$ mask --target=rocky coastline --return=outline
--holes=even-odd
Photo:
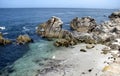
[[[63,22],[60,18],[54,16],[49,19],[49,20],[44,23],[39,25],[36,31],[38,35],[39,35],[45,38],[51,39],[53,38],[57,40],[55,42],[54,45],[60,47],[58,46],[63,46],[67,47],[73,45],[77,45],[75,44],[80,43],[97,44],[102,44],[107,45],[111,47],[111,49],[116,49],[117,51],[119,46],[117,45],[115,46],[114,44],[115,41],[118,42],[120,37],[119,32],[120,34],[120,25],[119,27],[120,23],[120,12],[114,12],[109,16],[110,20],[108,21],[106,21],[102,23],[98,24],[97,23],[94,18],[89,17],[85,17],[79,18],[77,17],[73,19],[70,23],[70,27],[72,30],[72,32],[71,32],[67,30],[65,30],[62,28]],[[113,46],[117,47],[115,48],[113,48]]]
[[[37,74],[34,76],[74,76],[78,75],[83,76],[89,76],[90,72],[92,76],[93,76],[92,70],[95,68],[94,63],[91,63],[92,68],[89,68],[87,72],[81,71],[80,72],[82,73],[78,73],[79,71],[77,70],[81,70],[79,67],[83,65],[84,63],[80,62],[77,63],[77,59],[79,61],[83,61],[80,59],[82,56],[87,60],[82,62],[86,62],[85,64],[88,65],[89,65],[87,61],[92,61],[94,60],[94,54],[98,54],[97,58],[95,60],[97,63],[97,60],[102,60],[102,62],[106,59],[104,58],[109,58],[107,59],[112,61],[108,62],[110,61],[103,62],[107,64],[108,65],[102,65],[102,63],[101,62],[102,67],[99,68],[100,75],[97,73],[95,73],[99,71],[97,69],[94,74],[96,76],[118,76],[120,75],[120,11],[116,12],[113,12],[109,17],[109,21],[105,21],[99,24],[98,25],[96,21],[94,18],[90,17],[83,17],[81,18],[77,17],[73,19],[70,23],[70,27],[72,31],[65,30],[62,28],[63,22],[60,18],[54,16],[52,17],[47,21],[39,25],[38,26],[35,33],[43,38],[47,38],[49,40],[53,40],[54,42],[53,46],[54,45],[57,47],[69,47],[63,49],[68,50],[65,55],[63,53],[59,55],[58,53],[50,59],[43,59],[44,61],[42,62],[47,62],[46,64],[42,64],[41,62],[37,61],[38,64],[44,66],[44,68],[37,70]],[[16,39],[16,44],[24,44],[29,43],[35,41],[27,35],[19,35]],[[4,45],[11,44],[13,41],[6,39],[2,36],[2,33],[0,33],[0,45]],[[87,67],[85,65],[85,69],[83,66],[82,69],[86,70]],[[89,56],[93,58],[93,59],[89,59],[88,55]],[[66,69],[67,71],[67,72],[65,71]],[[95,65],[97,64],[96,62]]]
[[[46,22],[38,26],[37,33],[38,34],[47,38],[57,38],[57,39],[54,44],[54,45],[58,47],[63,46],[67,47],[82,43],[88,44],[90,45],[86,45],[87,50],[88,49],[91,49],[95,47],[94,45],[96,45],[101,44],[107,46],[101,49],[101,54],[108,54],[108,53],[112,54],[113,61],[109,63],[108,61],[108,65],[103,67],[103,70],[100,72],[104,72],[102,74],[98,75],[98,73],[96,73],[96,76],[119,76],[120,72],[119,73],[120,69],[118,68],[120,65],[120,42],[120,11],[118,12],[114,12],[109,16],[110,20],[108,21],[103,22],[99,24],[97,24],[94,18],[89,17],[85,17],[79,18],[77,17],[73,19],[70,23],[70,27],[72,31],[73,32],[66,31],[66,33],[64,29],[62,29],[62,25],[63,23],[61,19],[56,17],[53,17]],[[44,68],[44,72],[48,74],[45,74],[45,76],[48,76],[52,74],[54,76],[57,74],[53,73],[55,71],[51,68],[49,68],[50,71],[53,70],[52,72],[48,72],[48,70]],[[67,76],[66,73],[67,72],[63,72],[62,71],[63,75],[58,74],[56,75],[63,76]],[[43,73],[42,75],[40,71],[39,74],[36,76],[43,76]],[[85,49],[81,49],[80,51],[87,52]],[[57,68],[59,68],[58,72],[60,72],[61,71],[59,67]],[[88,71],[90,72],[93,70],[91,69]],[[72,73],[70,72],[68,73],[71,73],[67,75],[69,75]],[[86,76],[88,75],[84,75],[82,76]],[[76,75],[71,75],[73,76],[77,75],[75,74]],[[53,68],[55,68],[54,65]],[[65,67],[64,68],[65,70]]]

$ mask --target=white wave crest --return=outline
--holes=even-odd
[[[0,30],[5,30],[6,28],[4,26],[0,26]]]
[[[29,31],[31,29],[29,29],[24,26],[24,28],[23,26],[24,31]]]

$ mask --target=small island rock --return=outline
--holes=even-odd
[[[33,42],[33,40],[27,35],[19,35],[16,40],[17,43],[19,44],[23,44],[31,42]]]

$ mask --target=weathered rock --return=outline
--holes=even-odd
[[[33,40],[27,35],[19,35],[16,40],[17,43],[19,44],[23,44],[31,42],[33,42]]]
[[[85,32],[83,33],[88,32],[92,32],[92,31],[97,25],[96,21],[94,21],[96,20],[90,17],[86,17],[80,18],[77,17],[71,21],[70,25],[71,29],[75,30],[79,32]]]
[[[87,50],[88,49],[91,49],[95,47],[93,44],[90,44],[86,45]]]
[[[78,42],[82,42],[90,44],[94,44],[98,43],[107,45],[111,45],[109,44],[116,38],[120,38],[120,18],[116,17],[118,18],[115,17],[109,21],[104,22],[99,25],[98,26],[95,20],[96,19],[90,18],[92,17],[87,17],[79,18],[77,17],[71,21],[70,26],[74,31],[72,32],[66,31],[68,30],[63,30],[62,27],[63,22],[62,22],[60,18],[56,17],[53,17],[46,22],[38,26],[37,30],[37,34],[41,35],[42,37],[51,38],[49,39],[54,38],[59,38],[54,44],[54,45],[59,46],[64,46],[68,47],[68,46],[77,44]],[[111,14],[111,18],[113,17]]]
[[[11,40],[10,40],[3,38],[2,33],[0,33],[0,45],[4,45],[12,43]]]
[[[102,23],[96,27],[95,28],[93,31],[95,32],[104,33],[113,33],[120,34],[120,18],[114,18],[114,19],[107,21],[106,21]]]
[[[60,18],[54,16],[46,22],[42,24],[39,25],[37,29],[37,34],[41,35],[42,37],[53,38],[57,38],[61,37],[62,31],[62,25],[63,23]]]
[[[94,35],[91,33],[86,33],[74,32],[73,34],[76,39],[80,42],[88,43],[89,44],[93,44],[97,43],[95,37],[94,39]]]
[[[119,18],[120,18],[120,11],[116,11],[118,12],[113,12],[109,17],[110,19]]]

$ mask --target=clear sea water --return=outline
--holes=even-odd
[[[39,24],[44,22],[48,20],[50,17],[55,16],[60,17],[64,23],[63,26],[64,29],[70,30],[69,24],[72,19],[76,17],[79,17],[90,16],[96,19],[97,23],[99,23],[103,21],[108,20],[108,15],[109,15],[113,12],[118,10],[116,9],[92,9],[74,8],[18,8],[1,8],[0,11],[0,27],[5,27],[5,29],[1,30],[0,31],[1,32],[2,32],[4,37],[10,39],[14,41],[17,37],[18,35],[23,34],[28,34],[34,41],[34,43],[32,43],[24,45],[17,45],[14,43],[11,45],[4,46],[0,46],[0,70],[4,69],[5,67],[10,65],[12,64],[16,65],[14,66],[17,70],[18,71],[11,74],[9,75],[12,76],[34,76],[30,73],[33,72],[33,74],[34,74],[33,70],[29,70],[38,67],[32,61],[35,59],[37,59],[45,57],[51,57],[54,53],[57,48],[53,46],[53,42],[51,41],[47,41],[36,35],[35,30],[35,29],[38,25]],[[19,74],[18,72],[19,70]]]

